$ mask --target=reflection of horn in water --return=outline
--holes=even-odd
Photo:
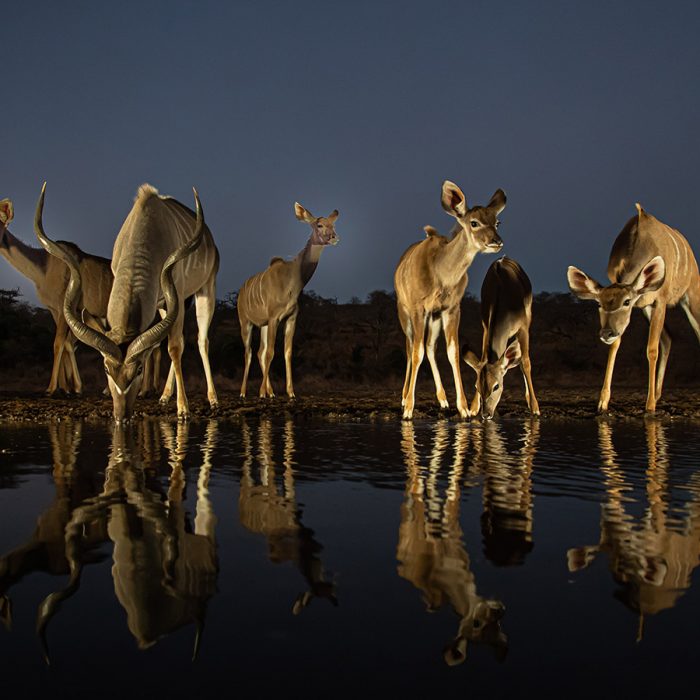
[[[638,614],[637,641],[641,641],[645,616],[673,607],[678,599],[690,585],[692,572],[700,559],[700,490],[692,479],[685,487],[692,495],[686,506],[687,514],[682,527],[671,528],[667,517],[669,484],[668,475],[670,465],[665,427],[654,419],[647,419],[645,423],[648,465],[646,472],[646,488],[647,506],[644,516],[637,518],[626,511],[626,503],[635,501],[630,495],[632,487],[623,474],[613,443],[611,424],[603,422],[599,423],[599,440],[607,499],[601,509],[601,533],[598,545],[571,549],[567,554],[569,570],[574,571],[587,567],[598,552],[606,552],[613,578],[621,587],[614,595]]]
[[[275,563],[292,562],[305,579],[309,589],[297,597],[292,610],[296,615],[315,598],[325,598],[336,606],[335,583],[327,580],[319,555],[324,547],[315,539],[313,530],[304,526],[301,521],[302,511],[296,502],[294,468],[295,438],[293,420],[285,421],[283,440],[283,461],[284,471],[281,485],[277,483],[272,424],[268,419],[260,419],[257,437],[257,451],[253,447],[252,431],[245,420],[242,424],[242,436],[244,456],[239,496],[239,516],[242,525],[250,531],[264,536],[267,540],[269,560]],[[253,468],[257,458],[259,469],[259,481],[254,477]]]
[[[509,453],[500,425],[492,421],[483,423],[483,449],[481,453],[482,469],[484,476],[483,497],[484,509],[481,520],[485,556],[496,565],[506,566],[522,564],[533,547],[532,469],[538,446],[540,425],[538,420],[524,421],[524,429],[520,440],[522,445],[518,453]]]
[[[187,624],[196,624],[195,656],[198,648],[208,600],[215,591],[218,568],[214,533],[215,519],[208,496],[207,484],[211,467],[211,455],[217,435],[216,423],[209,422],[198,484],[196,523],[199,517],[202,532],[190,532],[186,524],[187,517],[182,501],[184,482],[183,461],[187,451],[188,427],[180,426],[176,438],[167,423],[159,426],[170,454],[172,470],[167,500],[147,487],[140,454],[152,450],[150,425],[148,429],[117,425],[113,427],[112,448],[105,476],[105,486],[101,494],[76,509],[66,529],[66,548],[71,567],[71,578],[67,587],[47,597],[42,606],[38,625],[45,644],[47,624],[63,602],[78,590],[83,562],[81,536],[85,523],[104,522],[114,548],[112,573],[116,597],[127,613],[127,626],[141,648],[148,648],[160,638]],[[134,444],[135,433],[142,444]]]
[[[434,427],[433,442],[428,469],[422,467],[416,441],[414,424],[407,422],[402,424],[401,444],[406,466],[407,477],[397,546],[398,574],[422,592],[428,610],[432,611],[449,604],[460,618],[458,633],[444,651],[445,662],[452,665],[464,662],[469,641],[489,644],[502,659],[507,649],[507,640],[499,627],[505,606],[499,601],[485,599],[477,594],[475,579],[470,567],[470,561],[463,542],[463,534],[459,520],[460,504],[460,484],[470,428],[462,422],[456,426],[453,445],[454,457],[449,471],[447,491],[444,497],[439,496],[438,475],[441,463],[449,446],[449,423],[440,420]]]

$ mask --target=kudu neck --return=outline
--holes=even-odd
[[[318,265],[322,251],[325,246],[314,244],[310,238],[304,248],[295,259],[298,263],[299,272],[302,288],[305,287],[313,275]]]
[[[48,258],[48,253],[42,249],[34,248],[26,244],[17,238],[6,228],[3,233],[3,242],[0,248],[0,252],[14,268],[31,280],[37,285],[44,279]]]

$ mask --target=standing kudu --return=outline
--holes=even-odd
[[[460,306],[468,280],[467,271],[477,253],[496,253],[502,248],[503,243],[497,232],[498,222],[497,216],[506,206],[506,195],[501,189],[497,190],[486,207],[477,206],[468,208],[465,196],[460,188],[449,180],[442,185],[442,205],[446,212],[457,220],[451,240],[439,235],[431,227],[426,227],[427,238],[409,247],[401,257],[394,276],[399,320],[406,337],[407,366],[402,395],[403,418],[409,420],[413,417],[416,378],[423,356],[427,354],[436,387],[437,398],[441,407],[446,408],[448,403],[435,358],[435,346],[442,326],[447,346],[447,352],[453,371],[458,411],[464,419],[470,415],[460,373],[458,332],[460,317]],[[428,329],[427,344],[425,340],[426,325]]]
[[[49,309],[56,325],[56,330],[53,347],[53,363],[50,381],[46,392],[51,396],[59,387],[68,392],[74,391],[79,395],[82,391],[82,385],[74,353],[74,338],[70,331],[63,314],[63,303],[69,279],[69,270],[65,263],[42,249],[37,249],[27,245],[11,234],[7,228],[14,215],[12,201],[4,198],[0,203],[0,252],[12,266],[34,283],[39,300]],[[77,301],[78,308],[87,310],[92,317],[103,318],[107,316],[107,305],[113,280],[109,259],[84,253],[74,244],[61,241],[61,245],[70,249],[84,281],[82,293]]]
[[[574,266],[568,267],[568,282],[573,293],[582,299],[591,299],[598,302],[600,309],[600,339],[610,347],[604,381],[598,406],[599,413],[608,409],[613,370],[622,335],[629,324],[632,308],[640,307],[650,324],[647,348],[649,371],[646,412],[654,412],[662,391],[663,381],[672,339],[664,326],[666,308],[680,304],[700,342],[700,276],[697,263],[689,243],[680,232],[662,223],[637,204],[638,215],[630,219],[614,242],[608,265],[608,276],[612,284],[604,287]]]
[[[259,394],[261,398],[275,396],[269,377],[270,367],[273,358],[276,335],[279,324],[286,319],[284,341],[284,352],[286,372],[286,390],[289,398],[294,398],[291,363],[293,339],[298,311],[298,298],[316,270],[321,254],[327,245],[336,245],[339,240],[334,227],[339,214],[336,209],[327,217],[315,217],[299,203],[295,203],[295,214],[298,220],[311,225],[311,234],[305,247],[293,260],[286,261],[278,257],[273,257],[268,268],[246,280],[238,293],[237,308],[245,351],[245,367],[240,393],[241,398],[246,396],[247,383],[252,356],[252,326],[260,327],[260,344],[258,356],[263,376]]]
[[[485,418],[492,418],[502,395],[504,378],[508,370],[520,364],[525,382],[525,398],[532,414],[539,415],[539,407],[532,382],[529,352],[529,330],[531,322],[532,290],[530,281],[520,264],[504,256],[492,264],[487,271],[481,290],[481,313],[483,330],[482,353],[480,359],[464,347],[463,358],[476,372],[476,392],[471,410],[474,416],[481,409]]]
[[[184,299],[194,294],[199,332],[198,344],[206,376],[210,406],[214,409],[218,404],[208,359],[208,331],[215,305],[215,279],[219,263],[219,256],[210,231],[205,223],[198,195],[195,190],[196,214],[173,198],[162,196],[151,185],[142,185],[114,244],[112,266],[114,281],[107,309],[107,334],[94,330],[77,315],[77,304],[83,281],[77,258],[67,246],[51,241],[43,231],[42,218],[45,184],[37,206],[35,221],[36,234],[44,247],[67,264],[71,273],[70,282],[65,296],[63,310],[67,323],[78,339],[99,351],[103,356],[116,421],[122,421],[130,416],[143,379],[144,366],[153,349],[167,336],[172,364],[161,400],[164,404],[172,395],[174,377],[177,381],[177,410],[179,419],[189,418],[189,412],[182,371]],[[160,321],[149,327],[157,312],[164,306],[167,310]]]

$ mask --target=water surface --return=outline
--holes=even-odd
[[[0,436],[0,647],[4,685],[30,697],[49,692],[55,697],[201,697],[268,691],[286,695],[341,696],[397,693],[420,698],[432,692],[467,693],[474,697],[504,697],[527,689],[546,695],[617,697],[683,690],[695,686],[695,623],[700,617],[696,567],[700,556],[700,477],[698,471],[698,425],[690,422],[596,421],[390,422],[340,423],[289,419],[181,424],[144,420],[125,429],[66,421],[45,426],[3,427]]]

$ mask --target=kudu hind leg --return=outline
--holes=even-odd
[[[649,365],[648,393],[646,407],[646,411],[650,413],[655,412],[657,399],[656,392],[657,363],[659,354],[659,350],[660,338],[663,332],[666,310],[666,305],[657,301],[651,313],[650,325],[647,346],[647,357]]]
[[[426,317],[421,314],[415,314],[411,319],[412,335],[409,383],[406,393],[403,415],[403,419],[408,420],[412,420],[415,401],[415,388],[418,371],[425,354],[424,341]]]
[[[245,399],[247,388],[247,384],[252,358],[252,342],[253,324],[245,318],[245,320],[239,316],[242,338],[244,346],[244,372],[240,392],[240,397]]]
[[[525,395],[526,401],[532,415],[540,415],[539,405],[535,395],[531,374],[531,362],[529,352],[529,331],[526,329],[517,333],[522,355],[521,364],[521,370],[523,374],[525,382]]]
[[[667,325],[664,324],[661,334],[660,339],[658,360],[656,372],[655,393],[655,397],[657,401],[661,398],[663,383],[672,341]],[[651,307],[643,307],[642,312],[651,324]]]
[[[218,399],[213,380],[208,354],[209,349],[208,332],[214,312],[216,303],[214,278],[202,289],[195,294],[195,305],[198,330],[198,347],[205,374],[207,385],[207,396],[211,408],[218,408]]]
[[[700,286],[695,290],[688,290],[688,291],[681,300],[680,303],[699,342],[700,342]]]

